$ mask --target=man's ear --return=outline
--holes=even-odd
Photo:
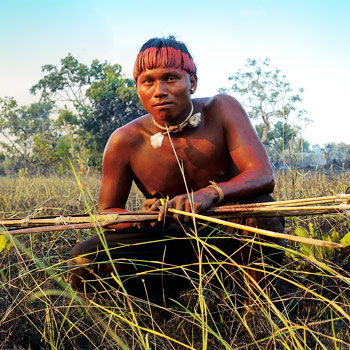
[[[190,76],[190,91],[192,95],[196,90],[197,88],[197,85],[198,79],[196,74],[194,74]]]
[[[135,86],[137,93],[137,94],[140,100],[140,95],[138,91],[138,84],[136,80],[135,85]]]

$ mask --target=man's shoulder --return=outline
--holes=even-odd
[[[238,121],[242,118],[247,118],[246,114],[241,104],[233,97],[229,95],[225,94],[218,94],[210,98],[198,99],[198,103],[200,103],[204,117],[208,117],[210,119],[214,117],[217,123],[219,120],[233,121]]]
[[[217,94],[210,98],[200,99],[198,100],[202,100],[203,106],[204,109],[217,108],[224,106],[236,107],[241,108],[241,106],[239,102],[233,97],[229,95],[225,94]]]
[[[144,115],[139,117],[119,128],[114,131],[111,135],[108,142],[109,146],[118,146],[122,145],[131,147],[130,146],[139,140],[143,133],[145,122],[148,116],[149,115]]]

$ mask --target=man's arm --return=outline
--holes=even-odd
[[[131,187],[133,177],[129,162],[129,153],[125,151],[129,149],[128,139],[130,140],[127,130],[118,129],[111,136],[106,146],[103,157],[102,170],[102,177],[99,198],[99,213],[107,213],[124,212],[126,211],[125,206]],[[119,225],[109,226],[109,228],[125,229],[133,225],[128,224],[117,224]]]
[[[239,171],[238,175],[225,182],[218,183],[224,194],[224,203],[234,202],[261,194],[267,194],[272,192],[274,188],[274,179],[273,174],[269,160],[265,150],[254,129],[246,113],[240,104],[233,98],[227,95],[219,95],[214,97],[207,107],[207,112],[215,116],[215,132],[218,137],[225,137],[228,149],[233,162]],[[219,193],[214,187],[206,187],[193,193],[193,206],[194,212],[202,212],[216,204],[219,198]],[[187,211],[191,211],[191,206],[187,195],[183,194],[175,197],[168,203],[168,207]],[[155,206],[160,204],[155,203]]]
[[[231,202],[255,196],[261,194],[268,194],[272,192],[274,188],[274,181],[273,172],[265,149],[257,135],[246,113],[240,104],[232,97],[225,95],[219,95],[217,99],[218,109],[222,116],[223,126],[228,148],[232,159],[239,171],[239,175],[226,182],[218,184],[223,191],[225,196],[225,202]]]

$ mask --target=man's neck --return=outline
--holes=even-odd
[[[191,100],[190,108],[189,112],[185,112],[188,114],[182,114],[186,116],[184,117],[178,118],[177,120],[173,120],[170,122],[165,120],[160,123],[155,120],[153,116],[152,117],[153,122],[159,129],[164,130],[171,129],[175,130],[177,128],[181,128],[184,126],[181,124],[186,124],[193,114],[194,108],[192,101]]]

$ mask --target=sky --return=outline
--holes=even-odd
[[[0,97],[12,96],[22,105],[36,101],[38,97],[30,94],[29,90],[43,75],[40,68],[46,64],[59,65],[61,59],[70,53],[82,63],[90,64],[93,59],[121,65],[126,76],[131,77],[134,60],[142,44],[152,37],[173,35],[187,44],[198,66],[199,85],[194,97],[214,96],[220,87],[230,87],[228,77],[244,66],[248,58],[270,58],[272,68],[279,68],[295,89],[304,88],[303,101],[300,107],[308,112],[308,116],[313,122],[305,127],[303,137],[311,143],[323,145],[329,142],[341,142],[350,143],[349,135],[350,119],[349,105],[350,85],[350,0],[305,0],[277,1],[251,0],[247,1],[225,0],[181,0],[173,1],[161,0],[0,0]]]

